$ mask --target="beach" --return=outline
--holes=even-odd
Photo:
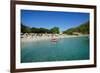
[[[41,34],[43,35],[39,34],[38,35],[36,34],[33,35],[31,32],[31,34],[27,34],[21,35],[21,42],[28,42],[33,41],[31,42],[35,41],[33,42],[44,40],[52,40],[52,38],[58,39],[65,38],[70,38],[77,37],[88,36],[90,35],[82,35],[84,34],[78,35],[74,35],[60,34],[53,34],[53,37],[52,34]]]

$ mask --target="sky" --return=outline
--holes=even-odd
[[[88,21],[89,21],[89,13],[84,13],[80,12],[82,13],[76,12],[60,12],[56,11],[58,12],[54,11],[43,11],[29,10],[21,10],[21,23],[24,25],[31,27],[41,28],[45,28],[50,29],[54,27],[59,27],[60,31],[62,31],[67,30],[67,29],[76,27]]]

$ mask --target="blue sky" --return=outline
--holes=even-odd
[[[30,27],[45,28],[50,29],[54,27],[59,27],[61,32],[62,31],[63,31],[68,29],[71,28],[79,26],[79,25],[88,21],[89,21],[89,13],[85,13],[73,12],[63,12],[49,11],[43,11],[29,10],[21,10],[21,22],[25,25]]]

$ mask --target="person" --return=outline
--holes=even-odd
[[[56,36],[53,34],[52,35],[51,41],[56,42],[57,40]]]

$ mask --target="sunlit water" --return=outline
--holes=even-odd
[[[59,39],[58,40],[57,42],[51,42],[51,40],[46,40],[34,42],[21,42],[21,61],[22,63],[33,62],[41,62],[56,61],[67,61],[71,60],[69,61],[78,60],[85,60],[89,59],[89,37],[75,37],[71,38],[67,38]]]

